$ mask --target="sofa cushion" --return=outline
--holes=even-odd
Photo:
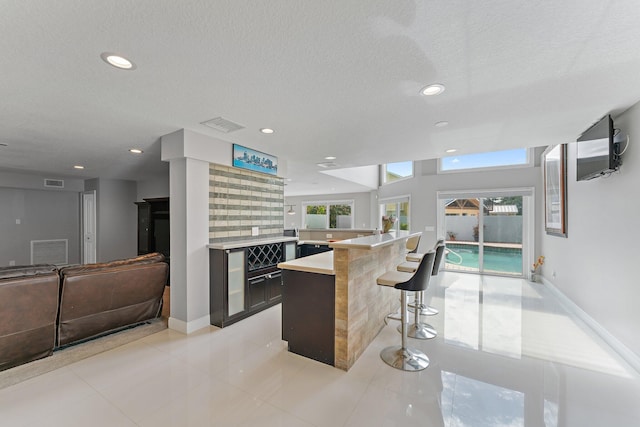
[[[30,266],[28,267],[12,267],[0,269],[0,371],[24,363],[50,355],[54,349],[59,291],[59,279],[56,268],[52,266]]]
[[[168,265],[163,262],[147,262],[113,264],[96,268],[68,268],[61,277],[61,296],[58,323],[58,334],[57,345],[62,346],[100,335],[116,329],[148,320],[160,316],[162,297],[168,274]]]

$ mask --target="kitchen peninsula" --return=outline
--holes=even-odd
[[[389,270],[394,270],[404,259],[406,251],[405,246],[407,238],[420,233],[401,232],[367,236],[328,243],[332,251],[280,263],[278,267],[283,273],[282,320],[282,339],[288,342],[290,351],[327,363],[344,370],[349,370],[383,327],[385,316],[398,308],[398,293],[393,289],[376,285],[376,278]]]

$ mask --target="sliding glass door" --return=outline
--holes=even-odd
[[[461,192],[459,196],[455,193],[439,193],[439,215],[441,219],[439,229],[445,239],[447,248],[445,259],[445,270],[523,277],[527,272],[525,266],[529,264],[531,242],[529,241],[532,216],[533,190],[501,191],[479,192],[475,193]]]

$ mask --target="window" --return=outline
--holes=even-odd
[[[456,172],[483,169],[497,169],[515,167],[533,166],[533,156],[530,149],[524,148],[507,150],[443,157],[438,161],[438,173]]]
[[[393,199],[381,200],[380,209],[380,227],[382,227],[382,216],[396,217],[396,221],[391,230],[410,230],[410,220],[409,216],[410,210],[410,200],[408,196],[404,196],[402,197]]]
[[[390,163],[382,165],[382,183],[386,184],[413,177],[413,161],[405,161],[403,162]]]
[[[303,216],[303,222],[307,229],[353,229],[354,217],[353,213],[354,209],[354,203],[351,199],[350,201],[334,201],[312,202],[305,202],[302,204]]]

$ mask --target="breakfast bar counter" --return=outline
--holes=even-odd
[[[404,261],[407,238],[420,233],[399,232],[361,237],[329,243],[332,251],[293,260],[277,264],[283,272],[282,328],[283,340],[288,341],[290,351],[327,363],[344,370],[349,370],[384,326],[385,317],[399,307],[397,294],[391,289],[377,285],[376,278],[388,270],[395,270],[397,265]]]

